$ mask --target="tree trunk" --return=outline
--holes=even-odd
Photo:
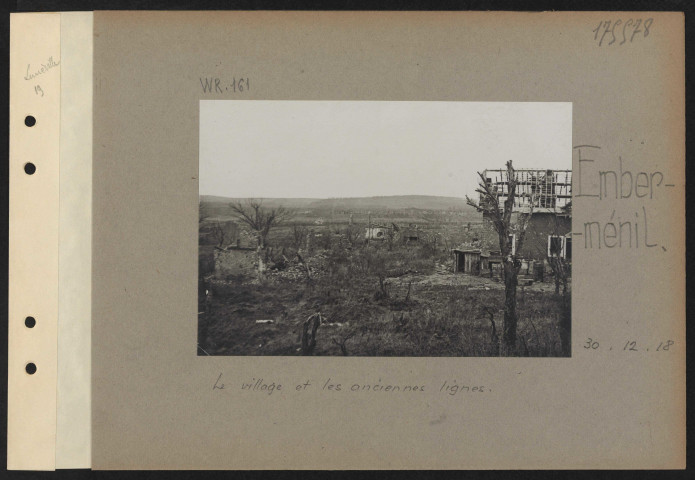
[[[312,249],[312,233],[310,232],[308,232],[306,238],[306,251],[307,255],[311,255]]]
[[[301,339],[302,345],[302,355],[313,355],[316,345],[316,338],[317,330],[320,325],[322,319],[320,313],[314,313],[304,322]]]
[[[258,270],[258,275],[259,281],[262,281],[264,277],[265,268],[264,255],[264,248],[260,245],[259,245],[256,252],[257,256]]]
[[[561,342],[562,352],[564,356],[571,356],[571,295],[565,291],[560,298],[560,328],[559,330]]]
[[[559,295],[560,291],[560,286],[561,280],[559,271],[556,270],[555,273],[555,280],[554,278],[555,284],[555,294],[558,295]]]
[[[516,267],[511,259],[504,260],[505,303],[504,308],[503,340],[510,353],[516,343],[517,318],[516,305],[516,294],[518,279],[518,273]]]

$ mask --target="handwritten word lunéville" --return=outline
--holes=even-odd
[[[27,64],[27,73],[24,77],[25,80],[31,80],[39,76],[60,65],[60,60],[54,61],[52,56],[48,58],[47,62],[40,65],[40,67],[36,67],[32,70],[31,64]]]

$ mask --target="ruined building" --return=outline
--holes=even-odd
[[[512,248],[514,253],[527,260],[540,260],[550,256],[559,256],[570,260],[572,247],[571,226],[572,174],[571,170],[550,170],[520,169],[515,171],[517,183],[513,207],[512,223],[517,225],[517,214],[533,212],[526,233],[524,244],[521,252],[516,252],[516,234],[512,235]],[[497,193],[499,204],[501,209],[509,194],[507,170],[487,170],[483,173],[489,187]],[[498,244],[489,246],[493,250],[499,250]],[[494,229],[490,223],[489,228]]]
[[[526,263],[544,263],[547,257],[559,256],[571,262],[572,248],[571,223],[572,179],[572,170],[553,170],[519,169],[515,171],[517,185],[513,204],[512,225],[518,225],[518,214],[533,212],[527,229],[522,251],[516,251],[518,233],[511,233],[512,252]],[[489,214],[483,214],[484,227],[475,245],[464,245],[454,250],[454,270],[475,274],[483,273],[492,264],[499,262],[499,240]],[[484,170],[483,175],[489,189],[497,194],[499,208],[503,209],[509,194],[509,183],[506,168],[496,170]],[[479,201],[482,206],[488,199],[481,194]]]

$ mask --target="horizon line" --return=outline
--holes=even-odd
[[[457,196],[447,195],[419,194],[406,194],[384,195],[345,196],[337,197],[327,197],[299,196],[295,197],[289,196],[279,196],[275,197],[265,196],[232,196],[217,194],[203,193],[199,193],[199,197],[206,196],[220,197],[224,198],[237,199],[306,199],[316,200],[347,199],[378,198],[407,197],[424,197],[447,198],[452,198],[465,200],[466,195],[461,197]]]

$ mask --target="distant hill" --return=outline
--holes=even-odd
[[[397,196],[384,196],[318,199],[306,198],[263,198],[263,204],[268,207],[275,207],[280,205],[294,209],[331,210],[400,210],[405,209],[436,210],[472,210],[472,207],[468,206],[464,198],[453,197],[418,195],[401,195]],[[201,196],[201,201],[209,203],[228,203],[247,200],[238,198],[230,198],[215,196]]]
[[[299,208],[308,208],[311,203],[318,199],[313,198],[257,198],[262,201],[264,206],[272,208],[281,205],[285,207],[294,209]],[[233,203],[239,201],[243,202],[247,200],[247,198],[234,198],[217,196],[203,195],[199,197],[202,202],[216,204],[214,203],[225,204]]]

